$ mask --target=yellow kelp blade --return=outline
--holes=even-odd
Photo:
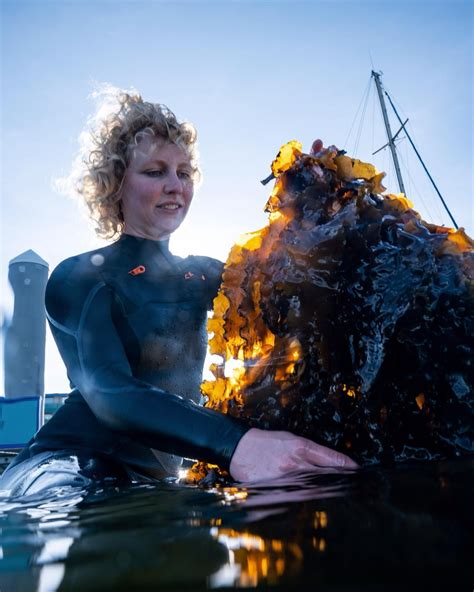
[[[302,144],[296,140],[292,140],[282,146],[274,161],[272,162],[271,169],[274,176],[277,177],[282,173],[289,169],[294,163],[297,157],[302,154]]]

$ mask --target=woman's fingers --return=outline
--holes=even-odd
[[[325,469],[355,469],[359,466],[348,457],[340,453],[319,445],[309,440],[284,431],[270,431],[253,428],[242,437],[232,457],[229,470],[233,478],[239,481],[251,481],[276,478],[288,473],[303,472]]]
[[[315,465],[316,466],[340,468],[353,469],[359,468],[359,465],[347,456],[341,453],[331,449],[317,444],[309,440],[307,440],[304,447],[306,460]]]

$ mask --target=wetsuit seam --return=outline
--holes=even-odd
[[[92,288],[89,293],[85,301],[79,321],[78,326],[76,337],[77,346],[79,362],[82,374],[84,371],[84,357],[82,351],[81,338],[83,326],[85,325],[85,320],[90,307],[93,300],[97,294],[102,288],[108,285],[103,281],[101,281]]]
[[[50,323],[55,327],[61,331],[65,333],[74,337],[77,337],[77,330],[76,332],[70,329],[58,322],[46,311],[46,316],[49,322]]]

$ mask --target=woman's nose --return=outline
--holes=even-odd
[[[164,191],[167,193],[177,193],[182,191],[182,180],[178,177],[177,173],[170,172],[167,177],[164,187]]]

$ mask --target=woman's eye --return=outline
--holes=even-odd
[[[192,175],[191,174],[189,171],[179,171],[178,174],[179,177],[185,180],[190,180]]]
[[[159,177],[163,175],[164,173],[164,171],[160,170],[156,169],[158,170],[153,170],[145,171],[144,174],[151,177]]]

